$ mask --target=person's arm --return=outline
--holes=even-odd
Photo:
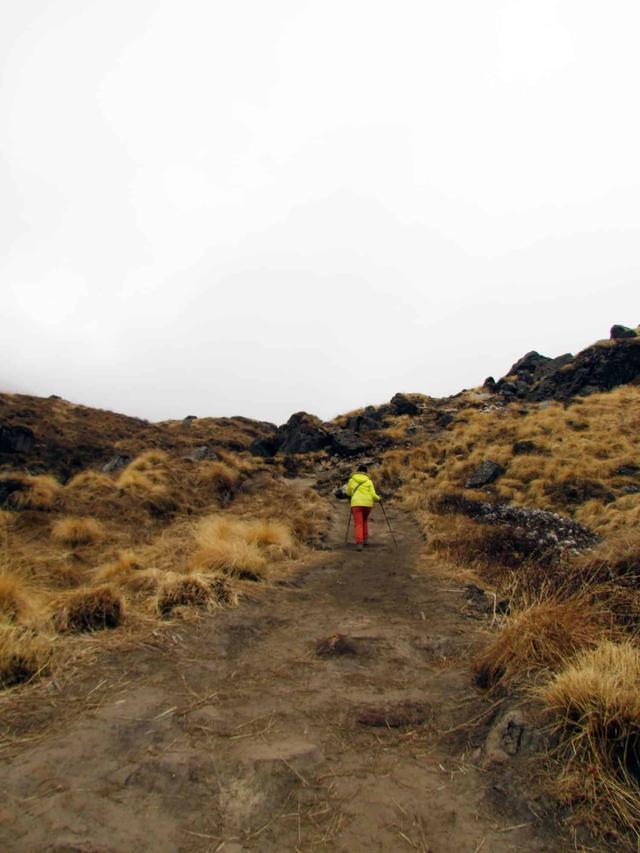
[[[371,481],[372,490],[372,494],[374,501],[380,501],[381,499],[379,495],[377,493],[373,481]]]
[[[353,484],[352,477],[348,482],[347,486],[344,490],[347,497],[351,497],[354,489]]]

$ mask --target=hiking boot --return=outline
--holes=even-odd
[[[356,547],[356,548],[358,551],[362,551],[364,546],[363,547],[363,543],[358,543]]]

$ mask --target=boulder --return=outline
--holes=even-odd
[[[249,450],[253,455],[265,458],[272,457],[278,452],[278,443],[274,435],[271,437],[258,437],[250,445]]]
[[[610,339],[617,340],[635,338],[638,336],[637,331],[631,328],[621,325],[614,324],[610,330]]]
[[[491,484],[503,474],[505,470],[501,465],[491,460],[484,460],[465,482],[465,488],[479,488]]]
[[[485,380],[482,387],[491,393],[494,393],[497,389],[496,381],[493,376],[488,376]]]
[[[208,459],[210,460],[214,460],[218,459],[218,455],[211,449],[207,445],[194,448],[188,455],[189,458],[195,461],[200,461]]]
[[[381,429],[384,425],[385,414],[381,407],[377,409],[373,406],[367,406],[361,413],[349,417],[346,422],[346,429],[358,433]]]
[[[318,418],[305,412],[299,412],[292,415],[285,425],[280,426],[276,433],[275,439],[278,451],[285,454],[306,453],[321,450],[327,447],[332,441],[331,435],[323,428]]]
[[[110,474],[122,469],[126,467],[131,461],[131,457],[127,455],[115,455],[102,466],[102,472]]]
[[[401,393],[396,393],[391,399],[390,404],[397,415],[408,415],[413,416],[419,414],[419,408],[416,403],[412,402],[407,396]]]
[[[634,477],[640,474],[640,467],[632,463],[629,464],[621,465],[612,472],[616,476]]]
[[[8,426],[0,424],[0,452],[7,453],[29,453],[33,446],[35,438],[33,433],[29,428],[22,426]]]
[[[360,438],[356,433],[346,430],[337,430],[330,433],[331,442],[327,448],[329,452],[338,456],[347,457],[359,455],[370,450],[371,446]]]
[[[525,373],[533,376],[552,359],[546,356],[541,355],[536,351],[531,351],[514,363],[508,373],[509,376],[516,376]]]
[[[435,417],[435,422],[437,427],[443,429],[449,426],[454,420],[454,415],[450,412],[441,410],[436,412]]]

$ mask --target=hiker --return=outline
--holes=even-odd
[[[368,539],[368,517],[375,502],[380,501],[380,498],[376,492],[374,484],[368,473],[368,465],[361,464],[358,469],[350,478],[345,490],[346,495],[351,498],[351,511],[353,516],[356,546],[358,550],[362,550]]]

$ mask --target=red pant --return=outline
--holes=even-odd
[[[371,507],[359,506],[353,506],[351,510],[354,522],[355,537],[356,545],[367,541],[368,537],[368,518],[371,511]]]

